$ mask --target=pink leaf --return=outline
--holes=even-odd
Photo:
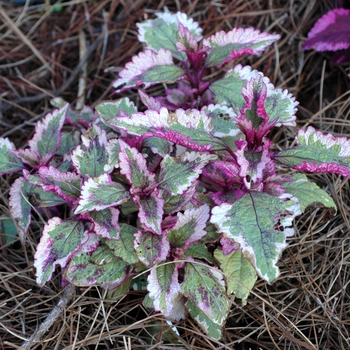
[[[350,48],[350,10],[339,8],[330,11],[321,17],[312,28],[308,34],[308,38],[303,45],[303,49],[306,50],[314,48],[317,51],[335,51]]]

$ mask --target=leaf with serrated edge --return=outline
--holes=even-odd
[[[317,21],[308,34],[308,38],[303,45],[303,49],[306,50],[314,48],[317,51],[336,51],[346,49],[350,47],[350,9],[337,8],[329,11],[321,17]]]
[[[53,167],[54,166],[46,167],[43,166],[38,170],[41,181],[36,183],[45,191],[49,192],[53,192],[68,202],[75,203],[80,194],[81,182],[81,177],[75,173],[67,172],[62,172]],[[32,176],[30,175],[28,175],[29,182]]]
[[[315,183],[308,181],[307,177],[303,174],[295,174],[290,177],[291,182],[286,182],[281,185],[286,191],[286,192],[291,194],[298,198],[302,213],[309,205],[316,204],[329,208],[331,208],[337,211],[336,205],[331,197],[327,193],[327,192],[318,187]]]
[[[90,254],[88,253],[76,254],[71,261],[65,274],[66,279],[78,286],[83,286],[98,285],[104,288],[113,289],[121,285],[129,276],[129,264],[121,259],[116,258],[108,247],[104,245],[100,245],[95,251]]]
[[[279,152],[275,155],[275,159],[285,165],[295,169],[307,172],[320,173],[325,172],[337,174],[350,178],[350,139],[343,137],[335,137],[330,133],[325,135],[320,131],[315,130],[313,127],[309,127],[305,130],[299,129],[297,140],[297,146],[293,148]]]
[[[18,171],[25,168],[22,162],[11,150],[15,150],[15,145],[11,142],[10,142],[8,138],[1,138],[0,136],[0,175],[12,173]]]
[[[122,259],[129,264],[136,264],[139,260],[136,253],[134,249],[134,235],[138,230],[134,227],[126,224],[122,224],[121,227],[119,237],[115,239],[106,240],[105,244],[109,247],[114,255],[118,258]]]
[[[244,257],[241,250],[238,250],[228,255],[224,255],[222,251],[218,249],[214,251],[214,257],[219,261],[221,270],[222,270],[226,281],[227,287],[227,295],[234,293],[236,297],[241,299],[243,307],[247,302],[247,298],[255,283],[257,279],[256,273],[253,267],[249,261]]]
[[[149,232],[144,233],[140,231],[134,234],[135,239],[134,242],[134,248],[139,259],[142,263],[149,267],[154,265],[156,262],[165,261],[169,253],[170,249],[170,244],[165,235],[160,236]]]
[[[106,148],[108,144],[106,132],[94,123],[93,125],[86,134],[81,136],[82,144],[75,148],[72,154],[72,161],[74,166],[79,174],[85,178],[96,177],[113,170],[113,167],[108,165],[108,154]]]
[[[181,194],[190,187],[199,176],[204,166],[210,161],[216,159],[215,155],[206,154],[197,152],[186,152],[179,158],[169,157],[171,156],[166,155],[160,165],[161,168],[158,179],[159,187],[172,194],[177,195]]]
[[[259,275],[269,283],[272,283],[279,275],[279,271],[276,264],[282,251],[287,245],[285,241],[287,237],[294,235],[294,229],[290,227],[295,216],[300,215],[300,206],[296,198],[288,194],[284,194],[279,197],[274,197],[262,192],[258,192],[252,191],[242,196],[232,204],[222,204],[213,208],[210,222],[216,225],[219,231],[224,233],[225,237],[234,239],[240,245],[243,252],[247,258],[251,261]]]
[[[124,69],[120,71],[119,78],[113,82],[113,87],[117,88],[116,92],[121,92],[132,87],[137,87],[144,83],[144,89],[145,89],[155,84],[162,83],[170,83],[174,82],[184,75],[185,73],[182,69],[174,64],[170,51],[161,48],[158,53],[151,50],[147,50],[138,54],[132,58],[132,62],[127,63]],[[122,84],[126,84],[123,87],[119,88]]]
[[[155,311],[161,311],[166,318],[173,321],[179,321],[185,317],[185,308],[184,303],[185,299],[181,293],[180,295],[180,285],[178,281],[178,267],[173,263],[168,263],[153,267],[147,279],[148,283],[146,288],[149,292],[149,297],[153,300],[153,304]]]
[[[168,239],[172,247],[177,247],[187,249],[192,243],[198,241],[208,233],[205,230],[206,224],[209,218],[209,206],[203,205],[198,208],[188,209],[183,213],[177,213],[177,220],[176,224],[167,234]]]
[[[150,194],[146,195],[133,195],[134,202],[138,205],[139,209],[138,217],[141,223],[145,229],[149,230],[161,236],[162,232],[161,226],[164,212],[164,201],[160,194],[158,190],[153,190]]]
[[[266,112],[269,117],[269,122],[274,122],[276,126],[286,125],[289,126],[295,126],[295,114],[297,110],[296,107],[298,104],[292,94],[289,94],[287,90],[277,89],[270,83],[269,79],[260,72],[256,70],[252,70],[250,66],[237,65],[234,69],[229,70],[226,74],[223,79],[220,79],[210,85],[210,90],[214,92],[218,103],[223,103],[233,108],[234,112],[238,114],[245,104],[246,102],[242,94],[242,90],[251,79],[262,78],[262,82],[266,85],[267,89],[266,97],[264,101],[264,107]]]
[[[59,265],[64,268],[73,255],[88,238],[87,234],[85,232],[83,222],[73,220],[69,221],[62,221],[59,217],[54,217],[48,221],[44,228],[43,233],[36,251],[34,265],[37,271],[36,274],[36,281],[41,286],[51,279],[53,273],[57,265]]]
[[[142,139],[152,137],[159,137],[183,146],[187,148],[202,152],[211,150],[215,148],[223,149],[222,142],[210,134],[214,127],[211,124],[211,119],[205,113],[194,109],[186,111],[182,109],[178,109],[174,112],[170,112],[165,108],[161,108],[160,112],[148,110],[143,113],[135,113],[130,117],[122,117],[110,119],[107,125],[118,131],[125,130],[128,134],[133,135],[142,136]]]
[[[125,175],[129,182],[132,187],[131,192],[137,194],[142,193],[146,193],[155,185],[155,175],[148,170],[146,161],[145,156],[141,153],[135,148],[131,147],[121,139],[119,141],[120,148],[119,157],[120,163],[119,161],[120,172]]]
[[[175,58],[183,60],[187,57],[177,49],[176,43],[178,40],[178,23],[180,23],[190,31],[195,40],[199,41],[202,38],[201,33],[202,30],[196,21],[195,23],[192,18],[188,18],[185,13],[177,12],[175,15],[168,12],[160,12],[155,14],[158,18],[145,21],[145,22],[137,24],[139,33],[138,38],[140,42],[145,42],[148,48],[158,51],[163,48],[169,50]]]
[[[225,285],[222,274],[217,269],[197,263],[191,263],[187,262],[185,268],[184,282],[181,285],[182,293],[211,320],[211,321],[220,326],[223,324],[228,314],[229,308],[229,304],[224,285]]]
[[[159,112],[161,108],[161,103],[151,96],[147,95],[146,93],[141,90],[138,91],[141,100],[143,104],[147,107],[147,109],[153,110]]]
[[[44,119],[36,124],[34,137],[28,141],[29,149],[32,155],[36,155],[36,159],[34,159],[34,162],[45,165],[52,157],[60,147],[60,132],[65,120],[65,116],[68,108],[68,104],[59,109],[54,110],[53,112],[46,115]],[[18,154],[23,153],[25,154],[27,150],[17,150]]]
[[[251,28],[235,28],[228,32],[220,31],[213,35],[203,40],[203,46],[211,48],[211,51],[208,55],[206,65],[207,67],[220,66],[246,54],[257,55],[263,52],[267,47],[280,38],[280,35],[276,34],[270,34]]]
[[[86,219],[90,221],[94,224],[94,231],[98,236],[103,237],[109,239],[118,239],[120,234],[119,215],[119,210],[115,208],[111,207],[100,211],[91,211],[83,216]]]
[[[185,305],[189,312],[189,313],[193,319],[197,322],[204,332],[208,334],[211,338],[218,340],[222,339],[222,327],[221,327],[215,323],[201,310],[195,305],[192,301],[188,300]]]
[[[123,98],[115,101],[103,101],[98,104],[95,108],[101,118],[103,122],[107,121],[115,117],[122,116],[130,116],[134,113],[138,111],[134,103],[127,98]]]
[[[104,174],[94,179],[91,178],[86,181],[85,182],[82,187],[82,191],[79,202],[79,206],[76,208],[75,213],[76,214],[88,211],[97,210],[102,210],[114,206],[119,205],[129,199],[130,195],[129,191],[122,185],[118,183],[112,181],[108,174]]]

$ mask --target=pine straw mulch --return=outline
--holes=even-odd
[[[324,131],[342,135],[350,135],[349,107],[350,103],[348,67],[328,64],[329,53],[303,52],[301,46],[309,29],[321,15],[335,6],[336,1],[298,0],[225,0],[221,1],[197,0],[145,0],[75,0],[62,3],[62,9],[47,4],[18,7],[2,3],[0,9],[0,135],[8,137],[20,148],[32,137],[34,124],[51,108],[48,100],[55,96],[61,96],[75,106],[84,103],[94,106],[100,99],[106,99],[112,94],[111,84],[121,67],[143,47],[137,42],[135,23],[151,17],[154,12],[166,6],[173,12],[181,10],[200,22],[205,35],[235,27],[253,26],[260,29],[281,34],[282,39],[260,57],[244,58],[239,61],[264,72],[276,86],[288,89],[299,101],[298,126],[303,127],[310,124]],[[245,307],[241,307],[238,299],[228,318],[222,341],[211,341],[190,319],[176,324],[180,337],[175,334],[161,316],[146,309],[141,304],[143,294],[131,292],[123,299],[115,300],[108,298],[105,291],[97,288],[77,288],[72,298],[63,309],[62,314],[42,337],[40,342],[25,347],[33,349],[274,349],[350,349],[350,290],[349,181],[339,176],[315,175],[309,177],[331,194],[339,209],[334,217],[326,210],[315,207],[309,209],[295,221],[296,235],[292,238],[279,263],[282,276],[271,286],[259,279]],[[44,222],[33,222],[25,246],[18,241],[7,246],[0,242],[0,349],[16,349],[29,339],[58,303],[62,294],[58,275],[42,289],[36,285],[33,257]],[[8,215],[8,193],[15,176],[2,176],[0,180],[1,188],[0,207],[1,215]],[[274,139],[279,148],[292,145],[297,128],[284,128],[276,131]],[[124,95],[137,100],[135,90]],[[79,80],[82,76],[81,95],[78,100]],[[86,50],[78,45],[84,42],[82,33],[85,33]],[[223,71],[213,71],[213,76],[220,76]]]

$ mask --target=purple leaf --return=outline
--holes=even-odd
[[[84,242],[88,240],[88,236],[84,229],[84,226],[81,222],[73,220],[69,221],[62,221],[59,217],[54,217],[46,224],[35,254],[35,260],[34,265],[37,271],[37,283],[42,286],[51,279],[53,273],[57,265],[60,265],[63,269],[71,258]]]
[[[334,137],[331,133],[324,135],[321,131],[317,131],[312,127],[308,127],[305,131],[300,129],[298,133],[297,140],[298,145],[291,149],[282,151],[275,155],[275,159],[283,164],[298,170],[309,172],[320,173],[325,172],[337,174],[350,178],[350,139],[343,137]]]
[[[335,51],[350,48],[350,10],[339,8],[330,11],[318,19],[318,20],[308,34],[308,38],[303,45],[303,49],[306,50],[314,48],[317,51]]]
[[[238,165],[232,162],[218,160],[217,161],[210,162],[203,168],[202,175],[214,182],[218,184],[222,187],[227,189],[231,189],[235,184],[243,184],[242,179],[240,175],[239,176],[240,169]]]
[[[266,47],[270,45],[277,40],[280,39],[280,35],[276,34],[270,34],[262,32],[253,28],[235,28],[229,32],[220,31],[215,34],[203,40],[203,46],[211,48],[206,64],[209,67],[216,66],[220,66],[246,54],[258,55],[266,49]]]
[[[138,54],[138,56],[134,56],[131,62],[127,63],[124,68],[119,74],[120,79],[114,80],[113,87],[117,88],[116,92],[120,92],[132,87],[137,87],[143,84],[145,89],[157,83],[170,83],[176,81],[186,73],[184,71],[173,63],[173,59],[170,51],[161,48],[158,53],[151,50],[147,50]],[[119,88],[122,84],[126,84],[123,87]]]
[[[147,279],[148,283],[146,288],[149,292],[149,297],[153,300],[153,304],[155,311],[161,311],[166,318],[173,321],[179,321],[185,317],[185,304],[184,306],[185,299],[180,292],[181,289],[178,280],[178,267],[180,266],[173,263],[169,264],[159,265],[152,268]]]

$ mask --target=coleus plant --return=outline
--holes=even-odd
[[[350,10],[342,8],[338,8],[329,11],[325,14],[317,21],[308,34],[308,39],[304,42],[303,47],[304,50],[314,49],[319,52],[328,51],[338,51],[331,59],[331,61],[341,64],[350,64]]]
[[[300,172],[330,172],[350,178],[350,142],[347,138],[324,134],[311,127],[299,130],[294,147],[278,151],[268,136],[273,127],[294,126],[297,101],[287,91],[275,88],[263,74],[246,66],[237,65],[216,81],[206,80],[206,74],[245,54],[258,54],[280,37],[249,28],[217,33],[203,40],[198,24],[181,13],[159,13],[155,19],[139,24],[139,38],[147,48],[128,63],[114,83],[117,93],[132,88],[137,88],[144,107],[139,109],[127,98],[100,102],[94,111],[88,106],[78,113],[60,98],[52,101],[57,108],[36,125],[34,136],[25,149],[16,149],[11,141],[3,138],[0,142],[0,172],[4,174],[20,172],[10,191],[11,214],[17,223],[20,237],[24,242],[34,211],[47,220],[35,256],[37,283],[42,286],[51,279],[58,264],[62,270],[64,283],[70,282],[78,286],[99,286],[125,294],[140,275],[147,274],[145,304],[162,313],[169,320],[178,321],[190,314],[212,338],[219,339],[234,297],[241,299],[244,306],[258,276],[270,283],[279,277],[277,263],[283,249],[287,246],[286,239],[294,234],[292,220],[313,203],[336,210],[335,203],[327,193]],[[168,84],[164,96],[147,95],[144,90],[155,84]],[[75,134],[81,132],[81,141],[77,142]]]

